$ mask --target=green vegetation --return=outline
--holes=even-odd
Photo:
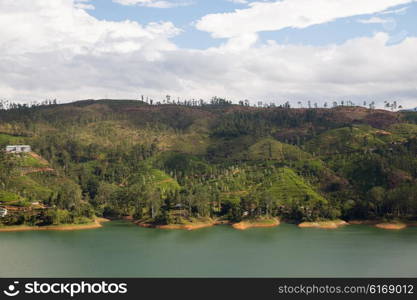
[[[22,199],[20,196],[14,193],[7,191],[2,190],[1,192],[0,190],[0,203],[8,204],[20,202]]]
[[[390,131],[394,133],[399,136],[406,138],[412,138],[417,136],[417,125],[415,124],[399,123],[401,124],[395,124],[390,127]]]
[[[1,133],[0,134],[0,146],[3,146],[9,144],[19,144],[23,143],[25,139],[22,137],[15,136],[7,134]]]
[[[20,163],[21,167],[34,168],[40,168],[45,167],[45,163],[39,159],[35,157],[25,154],[23,154],[21,158],[21,162]]]
[[[268,196],[274,199],[278,199],[278,204],[283,207],[290,208],[296,212],[302,218],[311,219],[315,219],[315,214],[321,215],[320,209],[326,206],[328,202],[325,198],[316,192],[313,187],[308,184],[292,170],[288,168],[281,168],[277,174],[270,179],[271,187],[265,191],[270,194]],[[290,216],[294,216],[293,212]],[[333,218],[337,216],[329,216]]]
[[[162,225],[210,222],[214,219],[234,221],[273,220],[277,217],[300,222],[338,219],[417,219],[417,129],[415,112],[398,113],[351,107],[339,107],[331,109],[291,109],[287,107],[256,108],[238,105],[216,98],[208,105],[151,105],[138,101],[82,101],[69,104],[14,108],[0,111],[0,145],[25,143],[32,146],[34,154],[10,154],[0,150],[0,205],[13,208],[0,222],[9,225],[31,224],[46,225],[89,223],[96,216],[119,218],[131,217],[144,223]]]
[[[403,141],[399,135],[394,135],[389,132],[363,125],[359,126],[352,126],[335,129],[327,131],[313,139],[307,143],[308,150],[319,155],[326,155],[336,153],[343,153],[357,151],[368,151],[377,148],[379,148],[389,143],[398,142]]]

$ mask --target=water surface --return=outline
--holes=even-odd
[[[353,225],[335,230],[309,229],[301,229],[293,225],[285,224],[275,228],[253,229],[245,231],[238,231],[228,226],[218,226],[195,231],[171,231],[141,228],[126,222],[108,222],[101,229],[69,232],[62,231],[12,232],[0,233],[0,277],[348,277],[417,277],[417,227],[399,231],[388,231],[367,226]]]

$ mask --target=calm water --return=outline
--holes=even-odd
[[[54,232],[50,231],[30,232],[0,233],[0,277],[165,277],[290,277],[307,277],[378,276],[387,277],[406,276],[417,277],[417,227],[401,231],[387,231],[365,226],[354,225],[336,230],[304,229],[285,224],[275,228],[238,231],[226,226],[219,226],[198,231],[169,231],[141,228],[125,222],[111,222],[105,224],[103,228],[95,230],[68,232]]]

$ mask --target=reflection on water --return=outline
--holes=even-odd
[[[417,228],[412,228],[401,231],[387,231],[366,226],[353,225],[334,230],[310,229],[301,229],[293,225],[285,224],[275,228],[253,229],[245,231],[237,231],[228,226],[218,226],[195,231],[171,231],[141,228],[126,222],[109,222],[102,229],[68,232],[54,232],[50,231],[28,232],[0,233],[0,254],[1,260],[0,277],[194,277],[367,277],[417,276]]]

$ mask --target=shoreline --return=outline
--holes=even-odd
[[[237,230],[246,230],[252,228],[271,228],[279,226],[282,222],[277,218],[273,218],[271,219],[249,220],[233,223],[227,220],[214,220],[211,222],[198,222],[186,224],[157,225],[149,223],[141,223],[140,221],[134,222],[138,227],[149,228],[169,230],[189,230],[189,231],[216,226],[217,225],[229,225]],[[350,225],[367,225],[386,230],[401,230],[410,227],[417,227],[417,221],[407,222],[384,222],[376,220],[353,220],[349,221],[339,220],[332,220],[330,221],[302,222],[297,225],[300,228],[335,229],[336,229]]]
[[[245,230],[251,228],[267,228],[276,227],[281,224],[279,219],[274,218],[272,219],[255,220],[247,221],[243,221],[236,223],[232,223],[227,220],[216,220],[196,222],[185,224],[177,224],[159,225],[138,221],[134,223],[138,226],[144,228],[148,228],[168,230],[186,230],[191,231],[211,227],[218,225],[231,225],[234,229],[241,230]]]
[[[246,230],[252,228],[271,228],[279,226],[282,222],[277,218],[270,218],[272,219],[247,220],[236,223],[232,223],[227,220],[215,220],[187,223],[189,224],[177,224],[159,225],[137,221],[132,222],[136,225],[143,228],[148,228],[168,230],[183,230],[192,231],[212,227],[218,225],[229,225],[237,230]],[[302,228],[335,229],[349,225],[366,225],[385,230],[402,230],[411,227],[417,227],[417,221],[400,221],[384,222],[381,220],[352,220],[348,221],[340,220],[334,220],[330,221],[302,222],[295,226]],[[20,225],[0,227],[0,232],[48,231],[72,231],[102,228],[102,223],[112,221],[109,219],[96,217],[95,222],[83,224],[64,224],[58,225],[36,226]]]
[[[216,225],[223,224],[222,221],[212,220],[208,221],[205,221],[197,222],[186,224],[178,224],[158,225],[139,221],[133,222],[138,226],[144,228],[162,229],[167,230],[186,230],[191,231],[205,228],[212,227]]]
[[[403,223],[380,223],[375,225],[376,229],[377,228],[388,230],[400,230],[404,229],[408,227],[407,224]]]
[[[359,225],[367,225],[386,230],[400,230],[405,229],[409,227],[415,227],[417,226],[417,222],[415,221],[403,221],[401,220],[388,222],[380,220],[353,220],[348,222],[350,223],[348,224]]]
[[[64,224],[58,225],[36,226],[20,225],[0,227],[0,232],[13,232],[36,231],[72,231],[92,229],[102,228],[102,223],[110,221],[110,220],[103,218],[96,218],[94,222],[90,223],[82,224]]]
[[[307,222],[303,222],[299,224],[298,225],[299,228],[311,228],[330,229],[336,229],[344,226],[349,225],[349,223],[345,221],[341,220],[333,220],[331,221],[327,221]]]
[[[263,219],[255,220],[243,221],[236,223],[232,224],[232,228],[239,230],[246,230],[252,228],[267,228],[276,227],[280,225],[281,223],[279,219],[275,218],[270,218],[272,219]]]

